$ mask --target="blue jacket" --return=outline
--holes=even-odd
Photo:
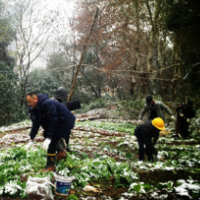
[[[31,109],[30,108],[31,119],[33,123],[32,128],[30,134],[31,139],[34,139],[37,133],[40,126],[43,128],[46,134],[46,137],[51,138],[54,134],[58,134],[60,137],[65,138],[69,133],[70,135],[70,131],[74,126],[76,118],[75,117],[65,106],[58,102],[53,100],[50,100],[48,96],[45,94],[39,94],[38,97],[38,101],[37,108]]]

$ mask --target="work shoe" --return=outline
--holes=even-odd
[[[42,172],[53,171],[55,171],[55,166],[49,166],[49,167],[42,170]]]
[[[42,170],[42,172],[53,171],[55,171],[55,154],[51,154],[47,153],[47,161],[45,169]]]
[[[67,155],[66,150],[65,150],[58,152],[55,159],[57,161],[61,161],[59,160],[63,159],[67,158]]]

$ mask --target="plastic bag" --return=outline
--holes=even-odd
[[[87,192],[93,191],[91,192],[97,192],[95,193],[99,192],[103,192],[97,188],[96,188],[92,186],[87,185],[82,189]]]
[[[57,151],[62,151],[66,149],[67,145],[64,139],[62,137],[58,142],[56,146]]]
[[[53,193],[52,195],[52,190],[51,185],[54,186],[50,181],[49,177],[42,178],[34,177],[29,177],[26,186],[26,191],[29,198],[29,200],[42,200],[40,199],[47,200],[53,200],[54,198]]]

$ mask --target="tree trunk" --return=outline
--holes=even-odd
[[[156,3],[156,8],[154,14],[152,14],[151,7],[149,4],[149,0],[146,0],[146,5],[149,12],[150,20],[152,28],[151,31],[149,39],[148,47],[147,62],[147,72],[150,72],[156,69],[158,65],[157,62],[158,51],[156,43],[157,45],[158,43],[158,32],[157,21],[159,17],[159,14],[161,10],[161,6],[162,0],[157,0]],[[150,78],[147,84],[148,84],[149,93],[151,93],[155,94],[156,92],[156,88],[154,84],[154,81],[152,81],[154,78],[154,74],[153,77],[150,75],[149,76]]]
[[[135,66],[133,68],[134,72],[135,71],[138,69],[142,71],[144,71],[144,69],[141,65],[140,56],[140,51],[139,47],[140,43],[140,31],[139,14],[139,4],[138,0],[135,0],[133,3],[134,7],[134,11],[136,20],[136,39],[135,50],[136,54],[135,55],[136,59]],[[135,83],[131,82],[131,95],[135,94],[134,93],[134,91]],[[137,84],[141,83],[142,85],[142,81],[140,80],[141,81],[137,81],[136,85]],[[134,78],[136,77],[134,76],[136,75],[132,74]],[[141,88],[138,90],[141,91]]]
[[[74,91],[75,86],[77,77],[79,73],[83,58],[84,58],[84,54],[86,50],[88,41],[91,35],[94,28],[94,26],[96,22],[98,15],[98,8],[96,8],[95,16],[93,22],[92,26],[90,30],[89,34],[86,39],[85,44],[83,48],[83,50],[80,58],[79,63],[77,67],[77,70],[76,70],[72,85],[68,98],[68,101],[70,101],[73,93]]]
[[[87,80],[90,86],[92,91],[94,92],[96,97],[99,98],[98,92],[96,92],[96,91],[88,77],[83,71],[82,69],[81,72],[83,75]]]
[[[180,71],[181,73],[180,68],[180,64],[178,66],[177,64],[174,68],[174,77],[176,80],[173,81],[172,86],[173,84],[172,89],[172,101],[174,101],[177,95],[177,89],[179,80],[177,80],[177,78],[181,75]],[[179,45],[175,42],[173,50],[172,63],[173,64],[180,63],[180,49]]]

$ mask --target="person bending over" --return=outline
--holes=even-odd
[[[30,142],[27,144],[26,149],[27,150],[33,145],[33,141],[41,125],[44,130],[43,136],[45,137],[45,141],[43,143],[43,149],[47,150],[47,157],[46,166],[43,171],[51,171],[55,170],[55,160],[58,161],[63,158],[67,157],[65,149],[61,149],[59,143],[63,139],[61,138],[65,139],[69,135],[71,130],[74,126],[76,118],[65,106],[58,102],[50,99],[46,94],[38,94],[34,92],[31,92],[26,95],[26,99],[30,108],[29,110],[32,122],[32,128],[30,134]]]
[[[149,120],[142,124],[136,127],[135,132],[135,136],[137,137],[139,148],[139,159],[140,161],[144,161],[144,157],[145,151],[149,161],[153,162],[153,155],[155,155],[159,158],[158,159],[162,158],[158,155],[157,149],[156,151],[155,145],[157,142],[159,135],[159,133],[160,131],[165,129],[164,125],[164,121],[160,118],[158,117],[151,120]]]

